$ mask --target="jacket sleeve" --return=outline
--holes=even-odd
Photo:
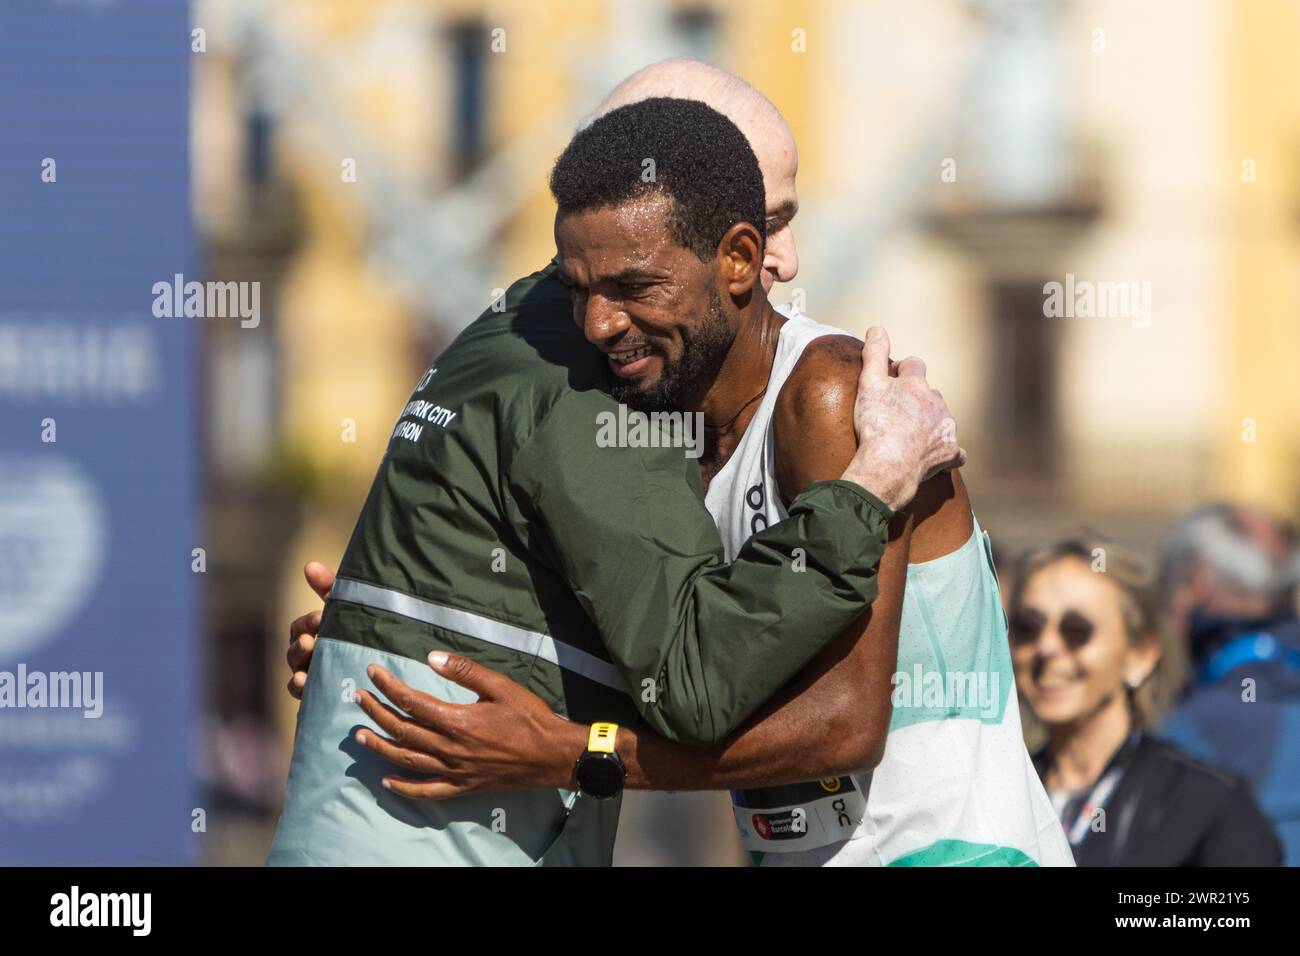
[[[575,393],[558,404],[516,457],[510,476],[510,492],[529,524],[531,535],[544,534],[550,556],[597,628],[613,663],[621,672],[643,717],[660,735],[689,744],[707,745],[721,740],[794,675],[877,596],[877,564],[884,551],[892,510],[860,487],[845,481],[817,482],[792,502],[788,519],[751,537],[732,564],[725,563],[721,540],[702,499],[697,464],[679,448],[597,447],[595,409],[603,407],[590,393]]]

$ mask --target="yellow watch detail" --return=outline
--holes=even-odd
[[[614,753],[617,733],[619,725],[612,723],[594,723],[590,729],[587,750],[596,753]]]

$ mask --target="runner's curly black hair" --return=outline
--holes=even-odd
[[[577,133],[556,162],[550,177],[550,187],[561,214],[615,206],[646,194],[663,194],[673,201],[668,224],[669,236],[705,262],[714,256],[725,232],[740,221],[753,225],[765,242],[765,192],[757,159],[743,133],[723,115],[699,101],[659,97],[616,108]]]

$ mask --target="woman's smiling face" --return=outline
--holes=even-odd
[[[1160,650],[1154,640],[1135,647],[1127,632],[1124,617],[1124,595],[1119,586],[1078,558],[1065,556],[1035,570],[1027,579],[1010,617],[1010,642],[1018,689],[1035,714],[1048,725],[1080,721],[1112,701],[1116,694],[1124,694],[1126,680],[1142,681],[1154,666]]]

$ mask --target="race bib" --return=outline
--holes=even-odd
[[[744,848],[756,852],[794,852],[814,849],[851,839],[857,834],[866,812],[866,794],[849,775],[819,781],[732,792],[733,808]]]

